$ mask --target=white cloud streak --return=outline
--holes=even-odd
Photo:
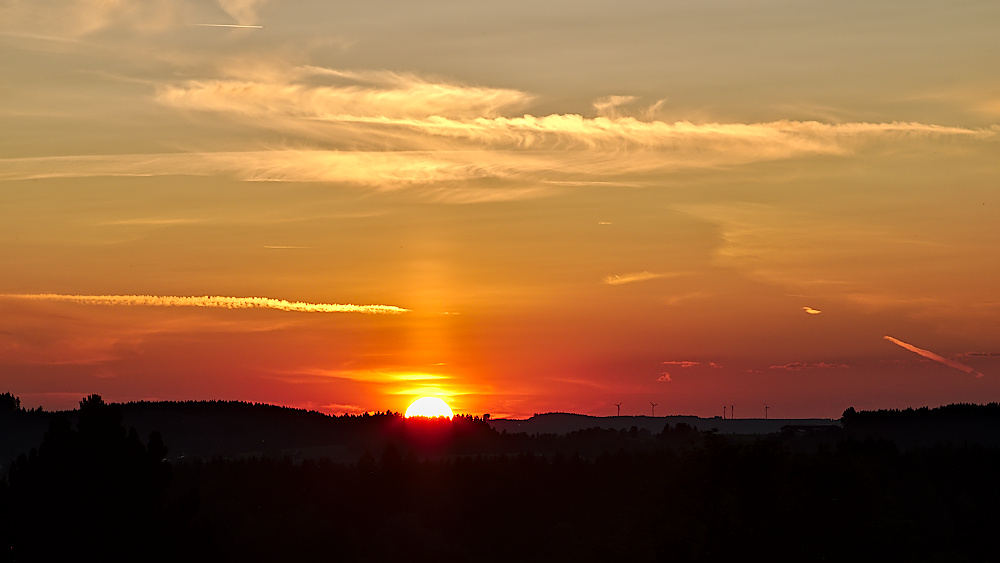
[[[0,298],[27,300],[68,302],[87,305],[122,306],[187,307],[200,307],[234,309],[262,308],[293,312],[333,313],[399,314],[410,310],[388,305],[365,305],[292,302],[284,300],[262,297],[181,296],[125,295],[77,295],[55,294],[0,294]]]
[[[516,90],[427,81],[413,74],[387,72],[353,72],[313,67],[301,67],[285,72],[276,71],[270,76],[265,75],[253,80],[224,79],[214,80],[196,80],[160,88],[156,99],[162,104],[174,108],[273,119],[272,126],[289,126],[279,120],[287,119],[330,122],[369,122],[386,125],[418,125],[426,119],[440,126],[455,120],[458,125],[467,120],[492,117],[527,104],[534,97]],[[326,80],[327,84],[313,84],[318,80]]]
[[[928,359],[973,375],[977,377],[981,377],[984,375],[971,367],[954,360],[949,359],[932,352],[907,343],[890,336],[884,336],[884,339],[901,347],[924,357]]]
[[[817,363],[794,362],[782,365],[774,365],[770,366],[770,369],[778,369],[790,371],[800,371],[812,369],[849,369],[851,366],[844,364],[837,364],[821,362]]]
[[[807,306],[802,307],[802,308],[804,312],[810,315],[817,315],[822,313],[822,311],[820,310],[815,309],[808,306]]]
[[[605,277],[602,281],[606,284],[613,285],[619,285],[644,281],[668,276],[668,274],[654,273],[644,271],[642,272],[629,273],[618,275],[613,275]]]
[[[451,155],[425,152],[352,152],[296,150],[266,150],[260,151],[151,154],[0,159],[0,180],[12,180],[108,176],[137,177],[172,175],[230,175],[245,181],[343,182],[383,188],[435,182],[454,181],[497,175],[472,163],[448,160]]]
[[[191,25],[202,27],[214,27],[225,28],[248,29],[263,29],[263,26],[259,25],[251,25],[229,24],[196,23]]]

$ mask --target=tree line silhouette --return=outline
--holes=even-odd
[[[778,561],[994,561],[993,532],[998,521],[1000,449],[993,441],[1000,430],[996,405],[843,413],[843,429],[825,428],[809,435],[783,434],[735,438],[668,423],[662,431],[589,429],[557,436],[495,433],[485,420],[464,415],[453,419],[406,419],[395,413],[333,418],[341,438],[363,446],[351,461],[266,454],[230,457],[172,459],[158,432],[144,439],[123,424],[122,408],[93,395],[81,401],[75,429],[67,415],[54,415],[39,447],[16,458],[0,490],[4,559],[20,561],[61,561],[86,555],[102,560],[206,560],[299,561],[321,557],[337,561],[446,560],[457,561],[717,561],[743,559]],[[919,429],[930,419],[960,429],[975,419],[979,433],[919,445],[905,437],[908,423]],[[32,416],[9,399],[0,395],[4,417]]]

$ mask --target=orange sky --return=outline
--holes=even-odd
[[[403,409],[418,395],[440,395],[458,412],[516,417],[557,410],[599,415],[649,413],[715,416],[730,404],[741,417],[795,417],[837,417],[845,410],[997,401],[1000,396],[1000,150],[1000,6],[990,2],[875,4],[864,2],[619,2],[407,3],[394,0],[346,5],[315,1],[65,0],[44,3],[15,0],[0,7],[0,205],[0,385],[31,407],[70,408],[91,392],[110,401],[228,399],[274,403],[337,413]]]

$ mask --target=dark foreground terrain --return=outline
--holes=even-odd
[[[251,419],[285,447],[277,428],[298,429],[300,445],[252,454],[176,457],[168,435],[125,428],[123,413],[142,406],[106,404],[97,396],[87,397],[73,413],[24,412],[10,394],[0,396],[4,443],[11,444],[41,420],[47,425],[37,443],[7,465],[0,489],[0,538],[4,560],[17,561],[211,561],[997,561],[995,534],[1000,519],[1000,405],[956,405],[935,409],[844,413],[842,427],[788,428],[782,433],[754,436],[728,436],[679,423],[655,432],[643,429],[589,429],[560,434],[503,434],[477,418],[407,420],[394,413],[337,418],[267,406],[227,403],[147,404],[147,411],[185,409],[192,419],[222,424],[228,409],[244,425]]]

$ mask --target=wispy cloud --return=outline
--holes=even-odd
[[[246,181],[349,182],[381,190],[419,186],[428,197],[455,203],[533,197],[575,185],[619,185],[633,173],[669,172],[700,167],[735,165],[818,154],[833,155],[848,153],[872,142],[929,137],[997,138],[998,129],[973,129],[918,123],[825,123],[788,120],[758,123],[719,123],[667,122],[626,115],[592,117],[557,113],[540,116],[522,112],[535,97],[523,91],[426,79],[414,74],[379,71],[348,71],[308,66],[282,68],[263,65],[231,70],[232,78],[193,80],[162,85],[154,98],[159,104],[189,115],[195,121],[228,119],[296,139],[296,147],[255,145],[229,151],[192,150],[181,153],[81,156],[0,159],[0,180],[109,176],[221,175]],[[617,112],[632,102],[626,95],[596,101],[598,107]],[[641,281],[662,275],[642,272],[609,278],[611,284]],[[255,9],[259,2],[233,2],[233,14]]]
[[[884,339],[889,341],[905,349],[920,355],[928,359],[973,375],[977,377],[981,377],[984,375],[971,367],[954,360],[949,359],[932,352],[907,343],[890,336],[884,336]]]
[[[807,314],[812,315],[817,315],[822,313],[822,311],[813,308],[808,306],[801,307]]]
[[[663,372],[659,378],[658,377],[656,381],[661,382],[668,382],[672,381],[672,379],[669,373],[665,372]]]
[[[209,16],[213,10],[206,3],[189,0],[158,1],[138,0],[49,0],[43,5],[27,0],[11,0],[0,6],[0,21],[7,27],[24,31],[50,34],[54,36],[76,38],[115,28],[157,32],[165,31],[183,24],[183,20],[195,14]],[[217,27],[258,28],[258,10],[267,0],[217,0],[218,6],[237,23],[194,24]]]
[[[672,274],[654,273],[646,271],[629,273],[618,275],[611,275],[603,278],[603,282],[610,285],[619,285],[644,281],[659,278],[666,277]]]
[[[669,306],[676,306],[685,301],[706,297],[711,294],[705,292],[688,292],[688,293],[673,295],[664,299],[663,302]]]
[[[562,113],[535,115],[525,112],[536,97],[525,91],[429,79],[415,74],[385,71],[350,71],[328,68],[244,63],[225,69],[227,77],[163,83],[158,87],[154,101],[199,123],[229,119],[295,140],[295,148],[238,140],[237,150],[215,152],[208,145],[181,153],[0,159],[0,180],[106,176],[221,175],[247,181],[346,182],[380,190],[419,186],[427,197],[454,203],[535,197],[571,186],[619,186],[637,178],[632,174],[661,173],[716,166],[729,166],[815,155],[843,155],[874,144],[910,138],[947,138],[996,139],[1000,128],[975,129],[908,122],[874,123],[827,123],[787,120],[755,123],[667,122],[645,117],[642,111],[625,114],[635,101],[631,96],[613,96],[595,101],[597,116]],[[239,25],[256,25],[258,1],[223,2]],[[619,276],[618,284],[652,279],[648,272]]]
[[[144,226],[155,227],[193,224],[205,222],[201,220],[181,218],[150,218],[146,219],[132,219],[109,221],[100,222],[96,224],[106,226]]]
[[[88,305],[123,306],[188,307],[201,307],[235,309],[263,308],[294,312],[337,313],[394,314],[407,312],[408,309],[387,305],[365,305],[292,302],[284,300],[262,297],[180,296],[126,295],[76,295],[54,294],[0,294],[0,298],[43,301],[54,301],[67,302]]]
[[[826,362],[814,363],[794,362],[782,365],[774,365],[770,366],[770,369],[777,369],[791,371],[800,371],[814,369],[849,369],[851,366],[845,364],[825,363]]]
[[[0,159],[0,180],[114,176],[136,177],[178,174],[199,175],[230,175],[245,181],[332,181],[353,183],[387,189],[406,185],[465,180],[496,175],[470,162],[464,162],[468,157],[452,159],[453,155],[422,152],[351,152],[308,150],[266,150],[258,151],[52,157]]]
[[[674,365],[679,366],[683,368],[687,368],[695,366],[700,365],[700,362],[692,361],[663,361],[662,364],[667,365]]]
[[[220,7],[240,24],[244,26],[251,26],[259,21],[258,16],[258,9],[268,0],[217,0]]]
[[[629,95],[612,95],[594,101],[592,106],[599,115],[609,117],[616,117],[620,115],[620,108],[631,103],[636,101],[637,97]]]
[[[280,120],[293,119],[301,124],[367,122],[380,125],[413,126],[432,125],[437,128],[459,126],[467,121],[497,116],[503,111],[522,107],[534,97],[517,90],[428,81],[413,74],[382,71],[355,72],[305,66],[286,71],[278,71],[266,80],[195,80],[161,88],[156,99],[164,105],[181,109],[204,111],[269,119],[263,125],[288,127],[293,123]],[[327,84],[314,84],[319,80],[325,80]]]
[[[667,122],[626,115],[619,110],[634,100],[632,96],[612,96],[593,103],[600,116],[591,117],[575,114],[534,115],[520,112],[535,97],[523,91],[427,80],[412,74],[381,72],[355,72],[305,66],[244,79],[195,80],[163,86],[156,97],[161,104],[181,110],[254,118],[258,126],[309,135],[322,142],[350,139],[355,145],[388,146],[395,150],[554,150],[571,160],[563,165],[570,170],[579,170],[582,155],[589,169],[605,173],[644,169],[670,169],[756,162],[812,154],[845,154],[867,140],[935,136],[996,137],[997,129],[972,129],[911,122],[871,123],[827,123],[785,120],[759,123],[695,123],[687,121]],[[615,158],[594,160],[594,155],[583,155],[578,151],[599,151]]]

